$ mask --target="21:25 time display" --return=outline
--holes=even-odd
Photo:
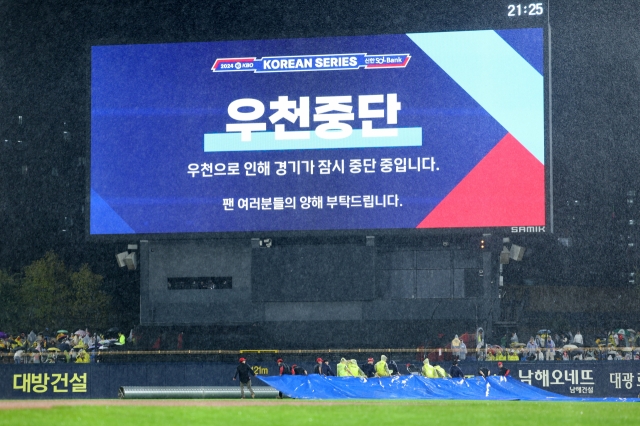
[[[530,4],[515,4],[508,5],[508,17],[527,16],[535,16],[544,14],[543,7],[543,3],[532,3]]]

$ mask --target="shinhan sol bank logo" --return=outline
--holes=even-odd
[[[214,72],[226,72],[249,71],[258,73],[273,72],[325,71],[332,70],[353,70],[361,68],[369,69],[390,68],[405,68],[411,58],[410,54],[393,54],[371,55],[364,53],[355,53],[351,54],[319,55],[287,56],[280,56],[257,58],[217,58],[211,69]]]

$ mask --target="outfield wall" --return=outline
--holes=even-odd
[[[94,364],[10,364],[0,365],[0,399],[94,399],[117,398],[119,386],[233,386],[239,383],[232,380],[237,363],[128,363],[118,364],[98,363]],[[632,361],[607,361],[591,362],[570,362],[505,363],[512,376],[540,388],[563,395],[581,397],[638,397],[640,390],[640,363]],[[495,362],[462,362],[461,367],[466,375],[475,373],[481,365],[490,369],[493,374],[498,370]],[[259,374],[275,375],[278,367],[274,364],[253,366]],[[407,373],[406,363],[398,362],[401,373]],[[313,364],[299,363],[308,371],[312,371]],[[265,385],[261,380],[255,379],[253,385]],[[449,369],[449,363],[442,363],[443,367]]]

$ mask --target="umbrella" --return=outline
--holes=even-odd
[[[73,334],[80,336],[80,337],[84,337],[86,334],[87,333],[83,330],[80,329],[78,330]]]
[[[120,330],[116,327],[113,327],[109,329],[105,332],[110,333],[116,333]]]
[[[62,330],[58,330],[57,333],[60,334],[68,334],[68,331],[66,330],[60,329]]]
[[[0,338],[2,338],[3,339],[8,337],[8,334],[4,332],[0,331]]]
[[[572,350],[577,349],[579,348],[575,345],[569,344],[568,345],[564,345],[563,348],[565,350]]]
[[[61,350],[55,347],[51,347],[51,348],[46,349],[50,352],[58,352]]]
[[[110,344],[111,341],[109,340],[102,340],[97,343],[100,343],[101,345],[105,345],[106,343],[106,345]]]

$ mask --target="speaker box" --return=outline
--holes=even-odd
[[[375,245],[375,237],[373,236],[366,236],[366,246],[369,247],[374,247]]]
[[[517,261],[521,261],[522,260],[525,249],[525,248],[514,244],[511,246],[510,253],[510,258]]]
[[[116,257],[118,264],[119,267],[123,267],[126,266],[125,259],[128,254],[128,252],[117,253]]]
[[[124,259],[124,261],[129,271],[130,270],[135,270],[137,267],[137,259],[136,254],[137,253],[133,252],[127,255]]]

